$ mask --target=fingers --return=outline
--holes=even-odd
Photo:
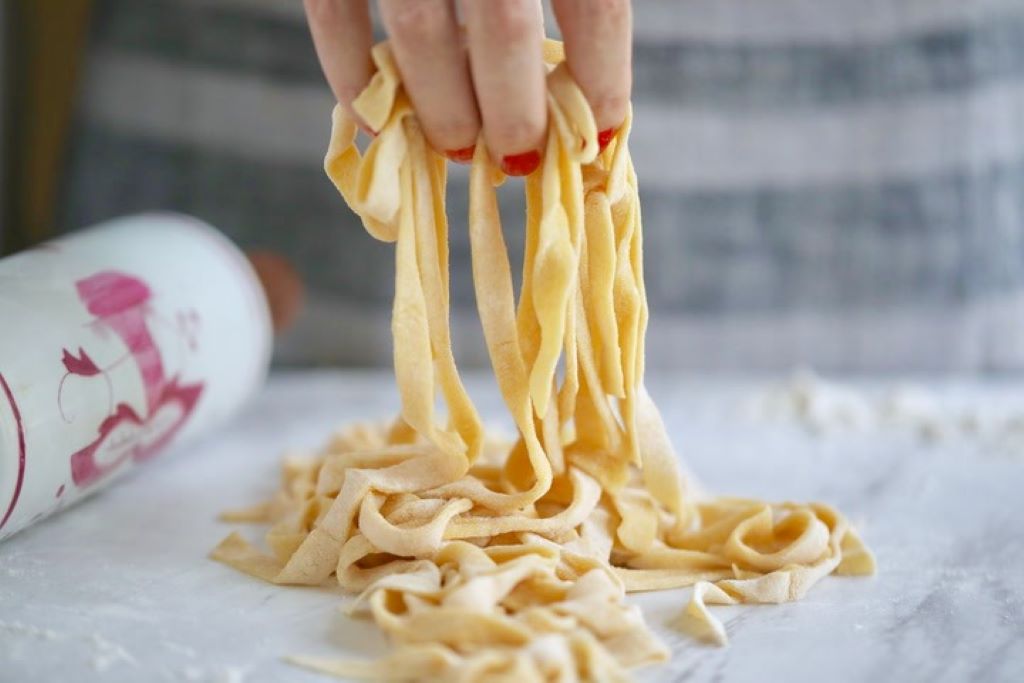
[[[471,0],[462,4],[468,39],[468,57],[461,43],[453,0],[382,0],[381,9],[406,89],[432,146],[458,160],[468,160],[482,123],[484,138],[493,158],[500,159],[504,171],[512,175],[527,175],[538,167],[547,121],[544,68],[541,56],[543,35],[541,6],[539,0]],[[608,142],[627,114],[631,82],[631,14],[629,0],[553,0],[554,10],[562,30],[568,66],[594,111],[602,146]],[[313,39],[324,73],[337,100],[348,108],[372,77],[372,29],[367,0],[304,0]]]
[[[336,99],[351,112],[351,103],[368,83],[373,73],[373,68],[370,53],[373,41],[372,27],[367,0],[304,0],[307,17],[317,54],[327,80]]]
[[[632,18],[629,0],[553,0],[553,8],[563,36],[568,68],[590,104],[595,116],[602,148],[607,144],[628,113],[631,85]]]
[[[480,119],[473,93],[468,61],[455,15],[454,0],[380,0],[382,18],[391,40],[392,50],[401,73],[405,89],[410,98],[428,140],[434,148],[459,161],[469,160],[480,128]]]
[[[545,71],[542,59],[543,30],[541,5],[538,0],[471,0],[462,4],[468,39],[471,72],[483,125],[484,138],[493,157],[501,160],[503,170],[510,175],[527,175],[538,167],[547,121]]]

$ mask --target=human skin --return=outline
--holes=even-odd
[[[468,162],[481,132],[492,159],[500,159],[503,170],[510,175],[527,175],[538,167],[547,124],[544,65],[542,61],[543,15],[540,0],[460,0],[457,13],[455,0],[378,0],[380,12],[407,93],[430,145],[456,161]],[[568,68],[594,111],[600,141],[606,144],[627,114],[631,84],[632,17],[629,0],[551,0],[564,42]],[[313,39],[327,80],[337,100],[348,109],[373,73],[370,52],[373,42],[369,0],[303,0]]]

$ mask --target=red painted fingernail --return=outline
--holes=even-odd
[[[602,151],[606,148],[613,138],[616,132],[614,127],[598,132],[597,139],[599,146],[599,150]]]
[[[461,149],[447,151],[444,153],[447,158],[458,163],[467,163],[471,162],[475,152],[475,144]]]
[[[503,157],[501,166],[502,170],[506,175],[513,176],[525,176],[530,174],[537,169],[540,163],[540,154],[535,149],[527,152]]]

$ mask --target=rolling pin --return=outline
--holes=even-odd
[[[262,386],[270,363],[274,323],[281,328],[295,312],[302,285],[273,254],[256,254],[250,259],[212,227],[189,217],[171,214],[145,214],[114,220],[0,260],[0,540],[103,488],[135,466],[180,443],[216,428],[237,412]]]

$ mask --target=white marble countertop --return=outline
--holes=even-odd
[[[799,423],[750,417],[750,398],[765,388],[765,382],[654,377],[649,382],[679,450],[710,491],[775,499],[817,499],[835,504],[855,522],[879,558],[880,575],[866,579],[829,577],[801,602],[789,605],[718,608],[732,640],[727,649],[703,645],[670,628],[688,598],[686,589],[634,597],[674,653],[670,664],[639,671],[640,681],[845,680],[1024,681],[1024,446],[1024,430],[992,438],[960,433],[936,442],[923,442],[914,430],[890,424],[812,435]],[[218,510],[257,501],[275,489],[279,458],[286,449],[315,447],[333,428],[353,420],[393,415],[398,402],[388,373],[315,372],[277,375],[246,412],[217,434],[168,454],[107,491],[0,544],[0,682],[9,683],[60,681],[221,681],[235,683],[325,680],[280,662],[283,654],[370,656],[384,652],[385,642],[369,621],[352,621],[340,613],[341,594],[321,589],[282,588],[260,583],[206,559],[207,552],[233,527],[215,521]],[[974,406],[1024,404],[1024,381],[924,382],[941,395]],[[494,387],[479,377],[468,382],[484,414],[500,419],[502,413]]]

